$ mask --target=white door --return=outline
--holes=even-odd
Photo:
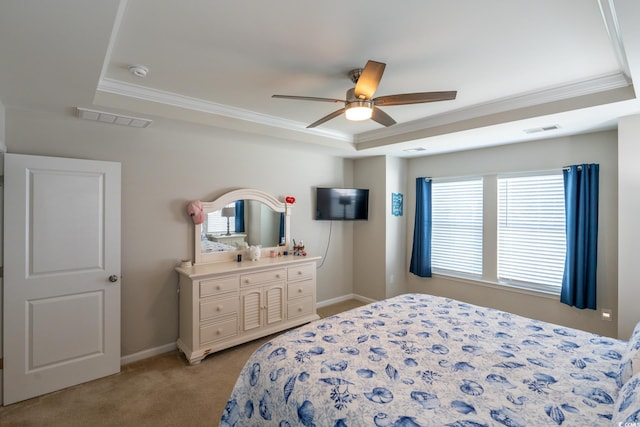
[[[120,201],[121,182],[120,163],[10,154],[5,154],[4,227],[4,276],[3,321],[4,357],[3,383],[4,405],[119,372],[120,366]]]

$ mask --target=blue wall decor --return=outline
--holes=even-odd
[[[399,193],[392,193],[392,215],[395,216],[402,216],[403,214],[403,194]]]

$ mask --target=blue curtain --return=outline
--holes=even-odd
[[[242,233],[245,231],[244,210],[244,200],[239,200],[235,202],[235,233]]]
[[[421,277],[432,277],[431,258],[431,242],[432,224],[431,201],[431,182],[429,178],[420,177],[416,179],[416,203],[413,245],[410,266],[410,272]]]
[[[599,175],[599,164],[583,164],[573,165],[563,170],[564,181],[566,226],[566,258],[561,293],[561,302],[582,309],[587,308],[596,310],[596,279],[597,257],[598,211]]]
[[[281,243],[284,241],[285,233],[285,214],[283,213],[280,214],[279,233],[279,243]]]

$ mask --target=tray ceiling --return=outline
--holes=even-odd
[[[152,0],[84,2],[79,0],[37,3],[13,0],[0,4],[0,100],[8,107],[55,109],[80,107],[144,118],[167,124],[183,123],[236,129],[322,148],[337,155],[352,156],[383,154],[406,156],[421,155],[615,128],[619,116],[640,112],[633,85],[640,50],[637,26],[638,6],[633,0],[537,0],[533,2],[486,0],[424,1],[389,2],[380,0],[304,2],[289,0],[271,2],[190,0],[184,2]],[[388,64],[375,96],[400,93],[458,90],[455,101],[383,107],[398,123],[386,128],[373,121],[350,122],[341,116],[310,130],[306,126],[340,107],[336,104],[272,98],[273,93],[342,99],[353,84],[347,75],[350,69],[361,67],[370,59]],[[143,79],[128,71],[131,64],[144,65],[149,71]],[[418,146],[425,151],[405,152]]]

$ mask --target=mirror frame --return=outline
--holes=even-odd
[[[239,200],[255,200],[264,204],[276,212],[284,213],[284,223],[285,245],[288,246],[290,241],[290,223],[291,205],[280,201],[273,196],[265,192],[254,189],[238,189],[224,194],[213,201],[209,202],[202,202],[203,210],[205,214],[219,210],[230,203]],[[236,261],[237,254],[246,252],[243,250],[220,252],[202,253],[201,246],[201,242],[202,224],[195,224],[194,231],[194,245],[195,265],[229,261]],[[262,247],[262,256],[269,253],[270,250],[277,249],[277,247]]]

